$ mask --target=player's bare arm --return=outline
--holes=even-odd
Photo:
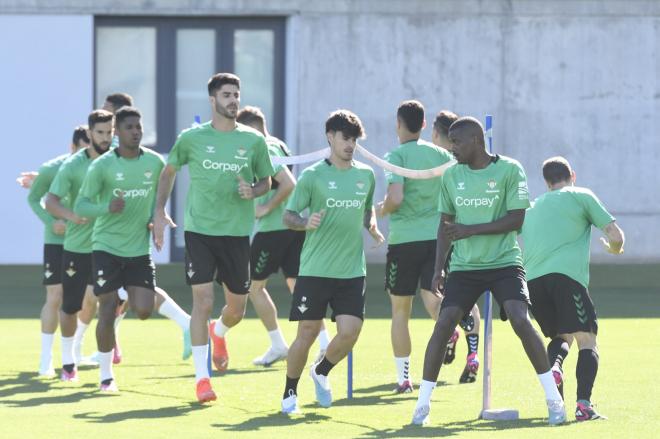
[[[319,227],[325,213],[325,210],[311,214],[308,218],[304,218],[297,212],[289,210],[286,210],[283,219],[284,224],[289,228],[293,230],[300,231],[313,230]]]
[[[479,235],[502,234],[518,230],[522,227],[524,221],[525,209],[509,210],[505,216],[493,222],[480,224],[466,225],[450,222],[442,222],[442,227],[449,238],[453,241],[468,238],[475,235]]]
[[[280,205],[292,192],[295,186],[295,178],[287,167],[283,167],[273,178],[277,181],[278,185],[273,196],[266,202],[262,204],[258,204],[255,208],[255,214],[256,218],[261,218],[267,215]]]
[[[52,193],[48,193],[46,197],[45,203],[45,207],[48,212],[52,215],[57,218],[63,219],[77,224],[85,224],[89,221],[87,218],[76,215],[73,211],[62,205],[60,198]]]
[[[600,240],[603,245],[609,253],[614,254],[622,254],[624,251],[623,246],[624,248],[625,238],[623,230],[614,221],[605,226],[603,231],[608,239],[601,237]]]
[[[162,248],[164,240],[164,230],[167,225],[174,229],[176,225],[167,212],[165,207],[172,191],[176,176],[176,169],[170,165],[166,165],[162,171],[159,180],[157,192],[156,204],[153,221],[153,239],[155,247],[159,252]]]
[[[382,202],[378,203],[376,211],[379,217],[383,217],[397,211],[403,202],[404,198],[404,191],[402,183],[389,183],[386,195]]]
[[[445,275],[444,270],[448,253],[451,245],[451,239],[448,237],[445,224],[454,222],[455,216],[442,213],[441,219],[437,234],[436,254],[434,274],[432,285],[432,293],[438,296],[441,296],[444,288]]]
[[[363,224],[377,244],[378,245],[382,244],[385,240],[377,225],[375,208],[372,206],[371,208],[365,211]]]

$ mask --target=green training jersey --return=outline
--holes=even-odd
[[[64,235],[56,235],[52,229],[52,225],[57,219],[46,210],[42,204],[43,197],[47,194],[52,183],[61,165],[71,154],[64,154],[46,162],[38,169],[38,174],[34,180],[28,194],[28,203],[33,211],[44,224],[44,244],[63,244],[64,240]],[[64,197],[61,201],[64,206],[69,206],[69,201],[68,197]]]
[[[548,192],[536,199],[531,208],[527,210],[522,234],[524,246],[524,264],[528,280],[552,273],[562,273],[588,288],[591,233],[591,225],[601,229],[615,220],[598,199],[589,189],[569,186],[561,189]]]
[[[283,222],[283,217],[288,197],[268,214],[256,221],[256,232],[266,232],[284,230],[288,229]],[[268,137],[266,140],[268,146],[268,150],[271,157],[282,157],[291,155],[289,150],[285,143],[274,137]],[[255,205],[267,203],[275,195],[276,187],[264,195],[255,200]],[[283,165],[274,165],[274,171],[273,178],[283,167]]]
[[[442,177],[421,180],[407,178],[385,171],[387,183],[403,183],[403,201],[397,210],[390,215],[388,243],[391,245],[419,241],[432,240],[436,239],[439,222],[438,207],[438,202],[442,181]],[[452,160],[452,156],[445,150],[431,143],[421,140],[415,140],[402,144],[384,157],[390,163],[405,168],[418,170],[438,167]]]
[[[375,177],[371,167],[353,160],[353,167],[344,170],[336,168],[326,159],[309,167],[304,170],[288,203],[286,209],[300,213],[308,208],[310,213],[325,211],[321,224],[316,230],[307,231],[302,251],[299,275],[345,279],[366,276],[366,268],[362,234],[365,212],[372,209],[373,194],[375,186]]]
[[[141,147],[137,158],[125,158],[120,155],[119,149],[114,149],[97,160],[90,166],[74,210],[81,216],[97,217],[93,232],[93,250],[104,251],[120,257],[132,257],[150,254],[150,233],[148,226],[152,219],[158,180],[165,163],[161,155],[147,148]],[[121,213],[109,213],[109,204],[112,198],[122,196],[125,201],[125,207]]]
[[[179,170],[183,165],[188,165],[190,180],[186,201],[184,220],[184,230],[214,236],[249,236],[253,230],[254,220],[254,201],[242,199],[238,193],[239,174],[248,183],[273,175],[274,171],[270,158],[264,136],[257,131],[239,123],[234,130],[227,132],[218,131],[212,127],[211,121],[182,131],[168,157],[168,164]]]
[[[503,156],[498,156],[485,169],[473,170],[464,164],[458,164],[449,168],[443,177],[439,210],[443,213],[455,216],[455,223],[469,225],[493,222],[505,216],[509,211],[529,208],[528,188],[524,169],[516,160]],[[453,242],[453,249],[450,262],[450,271],[459,271],[489,269],[523,265],[521,251],[516,238],[518,233],[513,231],[508,233],[489,235],[477,235]]]
[[[61,199],[68,198],[69,206],[74,206],[84,179],[88,169],[93,160],[86,148],[77,152],[64,161],[50,187],[49,192],[57,196]],[[67,222],[66,231],[64,241],[64,249],[68,251],[79,253],[90,253],[92,250],[92,242],[93,218],[89,218],[88,224],[76,224],[71,222]]]

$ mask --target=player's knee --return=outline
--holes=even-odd
[[[148,307],[135,307],[134,311],[136,315],[140,320],[144,320],[148,319],[151,315],[152,309]]]
[[[205,296],[199,295],[201,296],[194,296],[193,303],[193,308],[198,312],[202,313],[207,316],[211,314],[213,307],[213,296]]]

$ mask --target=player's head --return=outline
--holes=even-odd
[[[88,135],[88,125],[80,125],[75,127],[73,133],[71,146],[70,148],[72,153],[84,148],[90,146],[90,141]]]
[[[253,106],[246,106],[238,112],[236,119],[237,122],[248,126],[252,128],[257,130],[266,136],[267,131],[267,127],[265,117],[261,109],[257,107]]]
[[[333,155],[339,159],[345,161],[351,161],[356,147],[357,139],[364,138],[365,134],[362,123],[358,116],[349,110],[340,109],[331,113],[326,121],[325,126],[326,136]]]
[[[543,162],[542,170],[544,179],[547,185],[551,189],[560,186],[572,185],[575,183],[576,175],[572,169],[568,160],[560,156],[556,156],[548,159]]]
[[[103,154],[108,150],[111,144],[113,135],[113,127],[114,115],[110,112],[102,109],[98,109],[91,112],[88,117],[88,128],[89,126],[88,136],[92,146],[98,154]]]
[[[450,127],[448,133],[448,137],[450,141],[451,149],[458,163],[470,163],[481,153],[485,151],[484,131],[482,125],[476,118],[470,117],[460,117]]]
[[[433,124],[432,135],[432,143],[445,149],[450,149],[450,142],[448,136],[449,127],[458,119],[458,116],[454,113],[448,110],[441,110],[436,116]]]
[[[400,140],[401,139],[417,136],[418,138],[420,133],[425,126],[424,109],[422,103],[416,100],[405,100],[399,106],[397,112],[397,134]]]
[[[143,128],[141,122],[141,113],[136,107],[124,106],[115,113],[115,133],[118,137],[120,146],[122,146],[133,150],[139,148],[143,133]]]
[[[114,94],[109,94],[106,98],[102,108],[114,114],[123,106],[133,106],[133,98],[129,94],[123,93],[112,93]]]
[[[219,73],[212,76],[208,82],[208,89],[209,99],[214,111],[221,116],[230,119],[236,119],[240,102],[240,78],[234,74],[228,73]]]

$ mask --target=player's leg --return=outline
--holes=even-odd
[[[408,324],[409,322],[414,296],[408,295],[397,295],[389,293],[392,311],[391,332],[391,341],[397,373],[397,385],[393,392],[397,393],[409,393],[413,391],[410,373],[411,338]]]
[[[98,301],[93,292],[93,287],[88,285],[85,292],[81,309],[78,313],[77,318],[77,326],[74,337],[74,357],[77,365],[96,365],[97,363],[84,358],[82,354],[82,349],[84,336],[92,320],[96,314]]]
[[[52,348],[54,340],[54,334],[59,323],[59,314],[62,301],[63,290],[62,283],[62,254],[63,250],[62,245],[45,244],[43,258],[43,284],[46,288],[46,299],[40,313],[41,329],[41,349],[39,371],[39,376],[49,378],[54,377],[55,373],[52,363]]]
[[[597,412],[591,402],[591,397],[594,384],[597,375],[599,363],[599,356],[597,346],[596,334],[591,332],[578,332],[573,334],[579,349],[576,371],[577,385],[577,400],[575,414],[576,420],[581,421],[600,419],[607,419],[604,416]]]
[[[464,332],[467,345],[467,353],[466,364],[459,380],[459,383],[471,383],[476,381],[477,373],[480,365],[478,355],[479,334],[480,326],[480,315],[478,307],[476,303],[469,314],[463,317],[463,318],[459,324]]]
[[[182,331],[183,344],[182,357],[183,360],[187,360],[192,354],[192,349],[190,335],[190,315],[185,312],[169,295],[166,291],[159,287],[154,288],[155,293],[154,310],[163,316],[176,323]]]
[[[287,360],[287,367],[285,387],[281,405],[283,413],[288,414],[298,413],[297,396],[297,386],[308,358],[309,351],[317,336],[320,329],[321,320],[302,320],[298,322],[298,328],[296,337],[289,348]]]

